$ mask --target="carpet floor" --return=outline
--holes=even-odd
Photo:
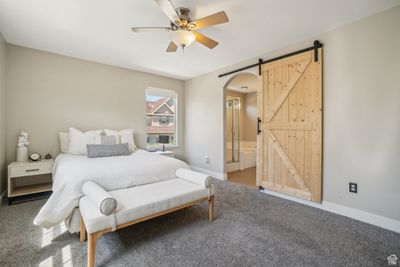
[[[206,203],[141,223],[104,236],[97,241],[96,266],[248,266],[387,266],[386,258],[393,254],[400,255],[400,234],[389,231],[341,216],[261,193],[255,189],[228,182],[218,181],[216,187],[216,220],[212,223],[208,222]],[[0,206],[0,266],[86,266],[86,245],[80,245],[78,235],[70,235],[62,223],[48,230],[33,226],[32,221],[45,200],[40,200],[9,206]]]

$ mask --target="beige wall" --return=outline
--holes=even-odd
[[[7,178],[6,180],[6,120],[6,77],[5,72],[6,74],[6,43],[0,32],[0,197],[6,189]]]
[[[323,171],[323,200],[400,220],[400,210],[398,206],[400,199],[399,189],[400,185],[400,121],[399,117],[400,111],[400,50],[400,6],[395,8],[284,48],[261,56],[261,58],[267,59],[310,46],[315,38],[324,43],[324,88]],[[223,88],[232,77],[217,78],[218,74],[257,62],[257,57],[211,73],[186,81],[185,93],[187,112],[185,130],[186,153],[186,159],[190,164],[219,173],[224,173]],[[359,194],[353,194],[348,192],[348,181],[359,182]],[[209,164],[203,161],[204,154],[210,157]],[[257,73],[256,67],[248,72]]]
[[[177,90],[178,95],[179,141],[179,148],[175,151],[179,157],[183,156],[184,138],[183,134],[184,94],[184,83],[178,80],[87,61],[20,47],[8,44],[7,79],[7,157],[9,162],[15,159],[16,141],[19,130],[26,130],[30,135],[30,151],[37,151],[43,155],[49,152],[54,155],[59,153],[58,132],[67,130],[71,126],[84,130],[109,128],[114,129],[135,128],[135,140],[139,147],[144,148],[146,144],[145,91],[148,86]]]
[[[243,140],[248,141],[256,141],[257,131],[257,94],[258,93],[254,92],[252,93],[248,93],[244,95],[244,104],[243,108],[244,114],[244,133]]]

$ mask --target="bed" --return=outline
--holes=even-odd
[[[45,228],[49,228],[63,221],[65,221],[71,233],[79,231],[79,214],[78,207],[79,199],[82,195],[81,189],[84,182],[90,180],[96,182],[108,191],[131,187],[160,181],[175,178],[175,173],[178,168],[191,168],[185,163],[177,159],[160,155],[142,150],[137,150],[128,156],[124,156],[100,158],[88,158],[84,155],[74,155],[62,153],[55,160],[53,171],[53,193],[39,212],[34,220],[34,224]]]

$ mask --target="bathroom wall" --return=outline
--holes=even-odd
[[[244,95],[244,103],[243,107],[244,117],[244,130],[243,140],[250,141],[256,141],[257,131],[257,93],[255,92],[251,92],[253,93],[248,93]]]

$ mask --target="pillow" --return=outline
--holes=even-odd
[[[105,157],[122,156],[126,156],[131,154],[128,143],[124,143],[122,144],[107,145],[89,144],[87,146],[87,157],[90,158]]]
[[[69,131],[69,140],[68,153],[71,154],[79,155],[83,155],[87,154],[87,144],[94,144],[95,142],[95,136],[101,134],[102,130],[91,131],[83,132],[74,128],[70,128]]]
[[[131,152],[134,152],[137,148],[134,142],[134,131],[133,129],[129,129],[118,131],[113,130],[105,129],[105,134],[108,136],[115,136],[116,138],[116,144],[127,143],[129,144],[129,148]]]
[[[210,176],[197,172],[183,168],[180,168],[176,170],[176,177],[187,180],[188,181],[205,187],[206,188],[210,188],[213,182],[212,178]]]
[[[114,136],[98,135],[96,135],[94,144],[111,145],[116,144],[116,137]]]
[[[69,133],[67,132],[59,132],[59,136],[60,150],[63,153],[68,153],[69,141]]]
[[[88,181],[83,184],[82,188],[82,192],[90,199],[92,203],[96,205],[100,212],[104,215],[108,215],[113,214],[117,207],[117,201],[113,198],[111,194],[106,191],[100,186],[98,184],[91,181]]]

